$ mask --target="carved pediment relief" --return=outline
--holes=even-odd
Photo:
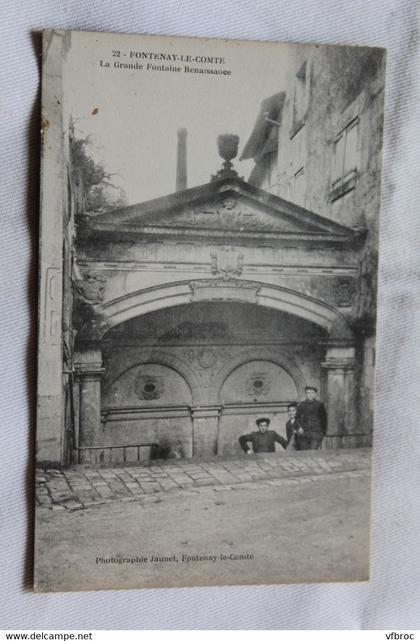
[[[225,197],[220,203],[191,207],[179,212],[159,214],[146,222],[159,227],[179,228],[191,227],[196,229],[200,228],[206,230],[226,230],[240,232],[248,231],[253,232],[294,232],[311,231],[311,226],[299,224],[280,215],[266,211],[260,207],[252,206],[232,197]]]

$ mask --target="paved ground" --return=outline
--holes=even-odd
[[[36,582],[38,591],[84,589],[103,589],[137,587],[274,583],[365,580],[368,576],[370,477],[370,450],[342,451],[279,454],[197,462],[180,461],[150,466],[88,469],[79,467],[63,471],[51,470],[39,472],[38,498],[40,502],[36,517]]]
[[[38,506],[46,506],[56,511],[64,509],[72,510],[93,507],[112,501],[125,499],[137,500],[151,493],[162,492],[213,485],[220,486],[228,486],[259,481],[272,486],[274,478],[282,484],[282,479],[327,474],[335,474],[366,469],[370,461],[370,450],[358,449],[257,455],[192,462],[188,460],[180,460],[168,462],[152,462],[142,465],[122,466],[110,468],[76,466],[63,470],[57,469],[37,470],[36,481],[36,500]]]

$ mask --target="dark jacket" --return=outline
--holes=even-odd
[[[300,403],[298,406],[296,417],[304,431],[304,436],[308,437],[317,436],[324,436],[327,431],[327,416],[324,404],[316,399],[312,401],[306,400]]]
[[[283,448],[286,448],[288,443],[284,438],[279,435],[273,430],[268,430],[264,433],[257,431],[239,437],[239,442],[244,452],[246,452],[250,449],[248,443],[252,444],[253,453],[270,452],[275,452],[275,441],[281,444]]]
[[[295,418],[293,424],[290,419],[287,421],[286,425],[286,429],[287,443],[289,444],[291,440],[293,437],[294,431],[298,429],[300,426],[300,424],[296,418]]]

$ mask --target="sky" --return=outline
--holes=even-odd
[[[252,130],[263,99],[284,89],[286,75],[292,73],[290,51],[295,45],[203,39],[143,36],[102,33],[73,32],[64,70],[64,103],[65,121],[73,118],[77,135],[91,137],[91,154],[113,175],[113,181],[124,188],[129,205],[175,192],[177,131],[181,126],[187,129],[188,188],[206,183],[222,164],[217,149],[217,135],[228,132],[240,135],[239,156]],[[188,66],[231,69],[231,76],[204,75],[145,70],[114,69],[114,62],[147,64],[147,60],[137,58],[131,52],[171,53],[186,56],[217,56],[225,58],[225,65],[191,62]],[[240,175],[247,179],[254,162],[237,160],[234,165]],[[183,62],[151,61],[155,65],[185,66]]]

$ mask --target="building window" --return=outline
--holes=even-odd
[[[334,141],[333,152],[332,181],[331,201],[336,200],[355,187],[359,166],[358,135],[359,137],[359,119],[355,118],[342,130]]]
[[[304,125],[307,111],[309,94],[309,75],[307,62],[305,61],[299,70],[295,77],[292,114],[291,139],[298,132],[303,125]]]

